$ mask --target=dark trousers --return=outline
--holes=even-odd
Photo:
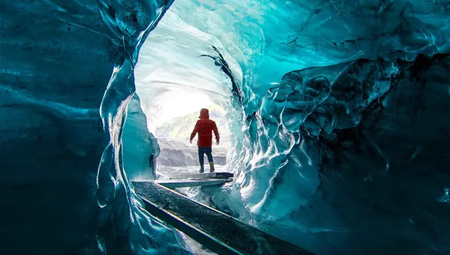
[[[204,164],[204,153],[206,153],[207,157],[209,162],[213,162],[212,152],[212,148],[210,147],[201,147],[199,146],[198,148],[199,162],[201,166]]]

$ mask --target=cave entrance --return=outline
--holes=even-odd
[[[228,51],[229,47],[213,35],[197,28],[198,22],[193,24],[186,12],[179,12],[176,2],[166,13],[157,26],[149,35],[140,50],[139,60],[134,71],[135,75],[136,92],[140,99],[141,108],[147,119],[148,130],[156,137],[161,152],[156,159],[156,172],[162,175],[174,171],[195,172],[199,171],[197,137],[190,145],[189,138],[197,120],[201,108],[209,108],[210,116],[217,124],[221,139],[220,145],[213,144],[212,149],[217,171],[234,171],[235,167],[225,167],[227,163],[231,162],[234,156],[226,157],[239,149],[234,146],[235,142],[242,134],[240,125],[242,114],[242,109],[236,109],[233,103],[233,91],[236,81],[243,81],[243,76],[240,64]],[[205,172],[209,171],[209,165],[205,163]],[[224,72],[224,64],[228,68]]]
[[[190,135],[199,116],[200,109],[205,108],[209,109],[210,119],[215,121],[219,131],[221,139],[219,145],[213,144],[212,148],[216,171],[225,171],[226,161],[227,154],[230,148],[230,144],[229,127],[226,110],[221,106],[210,96],[201,91],[195,90],[182,84],[158,84],[156,81],[151,88],[162,86],[160,93],[153,96],[151,101],[148,97],[141,96],[142,107],[144,113],[147,117],[147,125],[149,130],[156,138],[160,148],[160,152],[156,162],[156,172],[158,177],[163,177],[169,174],[184,173],[193,173],[198,172],[199,168],[198,152],[196,143],[197,135],[191,145],[189,142]],[[207,160],[205,155],[205,170],[208,171]]]

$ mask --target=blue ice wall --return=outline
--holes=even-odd
[[[131,180],[151,180],[155,178],[156,172],[156,160],[160,153],[160,148],[156,139],[153,134],[149,133],[147,125],[147,119],[141,108],[140,99],[136,93],[128,104],[127,114],[127,118],[123,128],[123,134],[122,138],[123,148],[123,162],[127,177]]]
[[[263,229],[320,254],[447,254],[450,250],[450,239],[446,233],[450,227],[448,197],[450,155],[450,125],[449,68],[450,58],[448,54],[431,57],[418,56],[414,62],[375,60],[361,60],[328,67],[313,68],[290,72],[284,76],[279,86],[270,90],[263,99],[260,110],[249,120],[249,136],[255,154],[272,156],[251,166],[241,187],[244,191],[248,190],[252,194],[246,196],[246,203]]]
[[[136,62],[140,43],[153,28],[170,3],[166,1],[54,1],[1,1],[0,6],[1,69],[0,88],[0,149],[1,186],[0,213],[0,254],[181,254],[185,253],[174,232],[159,222],[143,214],[124,176],[121,154],[121,129],[126,113],[128,104],[134,91],[133,68]]]
[[[96,174],[100,157],[107,142],[107,137],[103,131],[98,109],[113,67],[113,61],[119,49],[111,43],[109,29],[104,25],[95,3],[75,2],[59,9],[50,4],[33,1],[2,1],[0,9],[1,37],[0,115],[1,121],[0,172],[1,190],[0,209],[1,228],[0,249],[2,254],[61,254],[72,251],[76,253],[99,251],[96,237]],[[78,11],[72,16],[68,14],[65,22],[58,17],[66,9]],[[76,18],[77,14],[83,17]]]

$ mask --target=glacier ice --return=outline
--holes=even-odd
[[[393,62],[381,60],[363,60],[339,65],[340,71],[337,77],[333,74],[336,66],[307,69],[286,74],[278,87],[262,100],[272,100],[279,108],[272,106],[270,113],[263,112],[264,102],[254,121],[260,122],[257,126],[268,127],[267,132],[249,131],[256,135],[270,136],[283,151],[290,146],[277,141],[286,138],[285,117],[298,110],[297,117],[303,116],[306,110],[308,116],[295,121],[300,141],[287,153],[279,153],[286,163],[284,172],[264,166],[258,167],[264,169],[266,175],[270,168],[273,182],[265,186],[255,181],[243,186],[248,190],[246,194],[251,205],[257,201],[255,215],[267,222],[267,214],[275,218],[273,222],[263,223],[261,227],[319,253],[347,254],[418,253],[434,250],[439,254],[444,254],[449,248],[445,233],[450,223],[444,220],[447,209],[436,201],[449,180],[448,171],[449,111],[448,82],[449,68],[449,55],[430,57],[418,56],[414,62]],[[330,80],[331,91],[320,89],[326,87],[327,81],[309,90],[311,97],[298,101],[294,95],[303,93],[294,89],[278,103],[277,93],[285,94],[286,81],[292,85],[303,81],[303,88],[308,88],[308,83],[316,81],[317,77],[324,81]],[[250,179],[259,179],[261,174],[254,170],[246,175]],[[424,221],[421,229],[408,221],[418,218]],[[433,231],[435,237],[425,238],[429,231]],[[341,245],[347,242],[353,245],[344,249]],[[303,159],[290,159],[291,155],[297,157],[305,155]],[[324,101],[321,91],[328,91]],[[266,114],[280,118],[265,118]],[[301,238],[291,239],[301,233]],[[281,224],[283,231],[277,232]],[[311,171],[319,176],[311,176]],[[297,183],[292,185],[294,177]],[[297,78],[293,83],[291,77]],[[277,186],[270,184],[279,182]],[[339,239],[345,237],[346,242]]]
[[[123,160],[124,168],[129,179],[145,179],[150,180],[155,178],[156,160],[160,153],[160,147],[154,135],[148,132],[146,118],[140,106],[140,100],[136,93],[128,104],[127,115],[127,120],[123,127],[123,134],[122,138],[123,150]]]
[[[266,1],[219,0],[213,1],[76,1],[47,0],[42,3],[26,0],[0,2],[0,52],[1,186],[0,215],[1,251],[10,254],[32,253],[121,254],[181,254],[190,252],[176,232],[143,212],[127,178],[154,178],[154,159],[158,154],[158,143],[146,130],[153,117],[141,115],[157,96],[172,91],[193,91],[202,93],[228,111],[233,150],[227,159],[229,171],[235,171],[236,181],[230,186],[194,190],[191,196],[272,234],[320,254],[449,254],[448,188],[450,184],[449,163],[449,26],[450,6],[448,1]],[[134,82],[141,101],[134,97]]]
[[[0,206],[1,232],[0,252],[6,254],[96,254],[115,253],[120,254],[141,253],[189,254],[173,229],[143,213],[139,202],[131,191],[123,173],[121,155],[121,128],[129,102],[134,91],[132,70],[137,58],[138,44],[154,26],[171,2],[161,1],[56,1],[41,2],[27,1],[4,1],[0,2],[1,44],[0,117],[2,121],[1,130],[1,195]],[[112,71],[113,76],[108,86]]]

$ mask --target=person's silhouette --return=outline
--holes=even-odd
[[[210,166],[210,172],[214,172],[214,164],[212,154],[212,133],[213,131],[216,139],[216,144],[219,145],[220,139],[219,133],[215,122],[209,119],[209,109],[203,108],[200,112],[199,120],[197,121],[193,131],[190,137],[190,141],[191,143],[196,134],[198,133],[198,143],[197,141],[200,167],[200,173],[204,173],[204,155],[206,152]]]

